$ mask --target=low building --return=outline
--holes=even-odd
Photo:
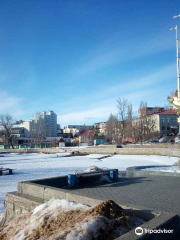
[[[62,137],[59,141],[59,147],[65,147],[65,142],[63,138]]]
[[[73,134],[71,133],[59,133],[58,136],[58,138],[63,138],[64,142],[65,140],[66,145],[71,145],[73,137]]]
[[[66,129],[75,129],[79,130],[80,133],[81,131],[81,130],[85,128],[86,130],[86,131],[94,129],[93,128],[93,126],[91,125],[68,125],[64,127],[64,131]]]
[[[25,132],[24,129],[25,131],[24,127],[18,127],[20,128],[16,127],[18,128],[13,127],[11,130],[11,135],[12,137],[21,138],[25,138]]]
[[[165,111],[158,113],[157,112],[158,117],[158,121],[159,123],[157,127],[159,127],[159,131],[163,134],[176,133],[178,133],[179,129],[179,125],[177,121],[178,116],[177,115],[176,111],[171,109]]]
[[[132,125],[134,130],[136,130],[136,128],[140,127],[140,123],[142,123],[142,126],[141,126],[144,132],[143,134],[145,134],[145,131],[148,131],[152,133],[155,132],[159,133],[161,135],[163,134],[178,133],[179,127],[179,125],[177,121],[178,116],[175,110],[169,109],[170,110],[166,110],[159,112],[158,112],[148,115],[148,116],[132,120]]]
[[[79,144],[82,145],[92,145],[93,144],[93,140],[92,131],[88,131],[86,132],[85,132],[79,135]]]
[[[22,137],[29,138],[31,137],[32,125],[32,121],[28,121],[18,120],[20,121],[16,121],[13,125],[12,130],[12,134],[17,135],[17,137]]]

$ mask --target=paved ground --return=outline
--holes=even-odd
[[[120,205],[128,205],[140,207],[141,209],[148,210],[158,210],[172,212],[176,213],[180,213],[180,177],[158,176],[148,176],[150,177],[130,178],[122,178],[119,182],[111,184],[102,185],[94,186],[90,186],[85,188],[77,189],[65,190],[66,192],[69,191],[75,194],[102,200],[112,199],[113,200]]]

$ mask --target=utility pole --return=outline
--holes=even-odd
[[[178,32],[178,27],[177,24],[175,28],[171,28],[170,30],[176,30],[176,49],[177,63],[177,82],[178,90],[177,88],[178,92],[178,99],[180,96],[180,92],[179,88],[180,84],[180,79],[179,72],[180,74],[179,67],[179,47]]]
[[[178,26],[176,25],[177,26],[173,29],[176,29],[176,46],[177,60],[177,75],[178,89],[178,99],[180,96],[180,88],[179,90],[180,84],[180,77],[179,62],[179,47],[178,32]],[[176,18],[180,17],[180,13],[179,15],[176,15],[172,18]]]
[[[171,28],[170,30],[176,30],[176,49],[177,65],[177,88],[178,88],[177,90],[178,94],[176,98],[176,96],[172,96],[168,97],[168,99],[171,104],[172,108],[176,110],[178,116],[177,121],[178,119],[179,129],[178,134],[180,137],[180,88],[179,90],[180,84],[180,78],[179,61],[179,48],[178,31],[178,27],[177,24],[175,28]],[[180,17],[180,14],[173,17],[174,18]]]

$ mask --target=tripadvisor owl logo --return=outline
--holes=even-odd
[[[135,230],[136,235],[142,235],[143,233],[143,228],[139,227],[138,226]]]

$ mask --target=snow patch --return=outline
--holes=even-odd
[[[164,136],[159,139],[158,140],[160,143],[163,142],[166,137],[167,136]]]
[[[175,143],[180,143],[180,138],[178,137],[175,138]]]
[[[103,169],[96,167],[98,166],[92,165],[94,166],[89,166],[88,168],[83,171],[85,172],[95,172],[100,171]]]
[[[2,219],[3,219],[4,215],[4,214],[4,213],[0,215],[0,223]]]
[[[120,171],[125,171],[127,167],[139,166],[158,165],[172,165],[180,159],[177,157],[173,157],[150,155],[114,155],[109,158],[105,158],[102,160],[97,160],[100,158],[109,155],[107,154],[92,154],[84,156],[78,156],[68,157],[66,153],[48,154],[26,153],[12,153],[8,154],[4,154],[4,157],[0,158],[0,165],[5,167],[15,169],[13,175],[8,175],[0,176],[1,187],[0,188],[0,215],[4,210],[4,201],[6,192],[11,192],[16,191],[18,182],[36,179],[55,177],[64,175],[73,174],[77,171],[82,172],[90,166],[96,166],[101,169],[105,168],[112,169],[117,169]]]
[[[169,172],[180,173],[180,167],[178,166],[172,166],[170,167],[159,167],[145,168],[140,170],[145,171],[156,171],[165,172]]]
[[[51,200],[47,202],[36,207],[33,212],[32,215],[36,215],[37,213],[39,216],[39,211],[41,215],[45,213],[47,211],[52,211],[56,209],[61,209],[65,211],[76,210],[82,210],[89,209],[90,207],[86,205],[80,204],[82,203],[77,203],[69,201],[65,199],[51,199]]]

